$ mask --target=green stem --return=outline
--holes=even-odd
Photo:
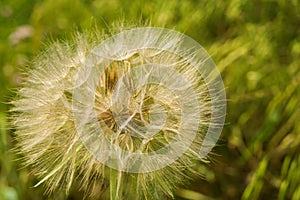
[[[118,172],[117,170],[110,168],[110,200],[117,200],[121,199],[121,197],[119,193],[120,193],[119,190],[119,184],[118,184],[120,180],[118,182],[118,178],[121,178],[117,176],[119,175],[120,177],[120,173],[122,173],[123,172]]]

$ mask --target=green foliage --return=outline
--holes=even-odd
[[[222,1],[213,0],[137,1],[114,0],[108,1],[74,0],[45,1],[37,0],[28,1],[22,0],[1,0],[0,8],[0,102],[6,102],[13,97],[13,89],[21,84],[22,76],[21,70],[50,39],[69,38],[71,30],[88,28],[96,24],[100,30],[107,30],[107,26],[120,21],[135,23],[149,22],[153,26],[163,26],[183,32],[196,40],[208,50],[222,74],[228,99],[227,123],[224,128],[222,139],[212,155],[212,163],[204,168],[198,167],[204,178],[200,178],[178,191],[175,199],[206,199],[210,198],[225,199],[300,199],[300,122],[300,86],[300,4],[298,0],[248,0],[242,1],[238,0]],[[13,130],[9,130],[7,123],[9,104],[0,103],[0,199],[44,199],[42,187],[32,188],[39,181],[30,174],[30,168],[21,168],[20,157],[11,150],[16,146],[13,137]],[[71,191],[70,198],[81,199],[82,195],[75,188]],[[65,194],[55,194],[55,199],[66,199]],[[109,194],[104,193],[102,198],[108,198]]]

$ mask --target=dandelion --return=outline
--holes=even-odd
[[[221,78],[213,62],[205,50],[191,38],[172,30],[150,27],[141,27],[121,31],[107,38],[98,34],[77,34],[71,43],[54,43],[33,61],[33,66],[28,70],[22,87],[18,92],[17,98],[13,103],[13,124],[16,128],[16,135],[19,149],[23,154],[26,165],[32,166],[33,171],[41,180],[36,186],[46,183],[46,192],[50,193],[62,188],[68,193],[73,183],[78,183],[87,196],[92,196],[101,188],[106,188],[106,179],[110,181],[110,199],[134,198],[139,199],[159,199],[164,196],[172,198],[174,189],[180,184],[189,179],[189,174],[197,173],[193,167],[194,159],[207,160],[207,156],[219,138],[225,115],[225,94]]]

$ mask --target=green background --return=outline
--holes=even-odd
[[[38,181],[30,172],[30,168],[23,168],[16,154],[11,151],[15,146],[12,128],[8,126],[9,116],[8,112],[10,99],[14,98],[14,92],[22,80],[21,70],[50,40],[70,37],[73,30],[89,28],[95,22],[100,29],[106,29],[114,23],[122,21],[133,23],[151,21],[151,25],[168,27],[184,33],[198,41],[210,54],[221,72],[226,90],[228,101],[226,123],[220,140],[211,157],[212,162],[206,166],[198,165],[203,177],[197,177],[187,185],[181,187],[176,193],[176,199],[292,199],[296,200],[300,199],[300,87],[300,0],[181,0],[155,0],[151,1],[125,0],[110,0],[106,1],[78,0],[0,0],[0,166],[0,199],[45,199],[42,186],[36,188],[32,187]],[[68,199],[80,199],[82,194],[74,189]],[[65,199],[65,194],[55,194],[55,199]],[[105,200],[105,194],[101,197]]]

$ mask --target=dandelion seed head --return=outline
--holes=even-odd
[[[161,28],[143,27],[123,31],[106,39],[100,36],[93,37],[93,42],[86,34],[77,34],[70,44],[55,43],[34,61],[32,69],[28,73],[22,88],[18,91],[18,98],[13,103],[13,121],[19,146],[25,157],[26,164],[33,166],[33,172],[42,178],[38,185],[45,182],[50,193],[63,184],[67,193],[76,177],[80,177],[82,189],[89,192],[98,185],[104,183],[106,167],[113,168],[120,172],[137,174],[135,180],[142,190],[136,192],[143,196],[151,194],[147,188],[152,185],[170,197],[172,189],[183,179],[185,170],[193,171],[190,165],[195,158],[204,159],[216,143],[219,137],[225,117],[225,94],[221,78],[213,62],[206,51],[195,40],[175,31]]]

